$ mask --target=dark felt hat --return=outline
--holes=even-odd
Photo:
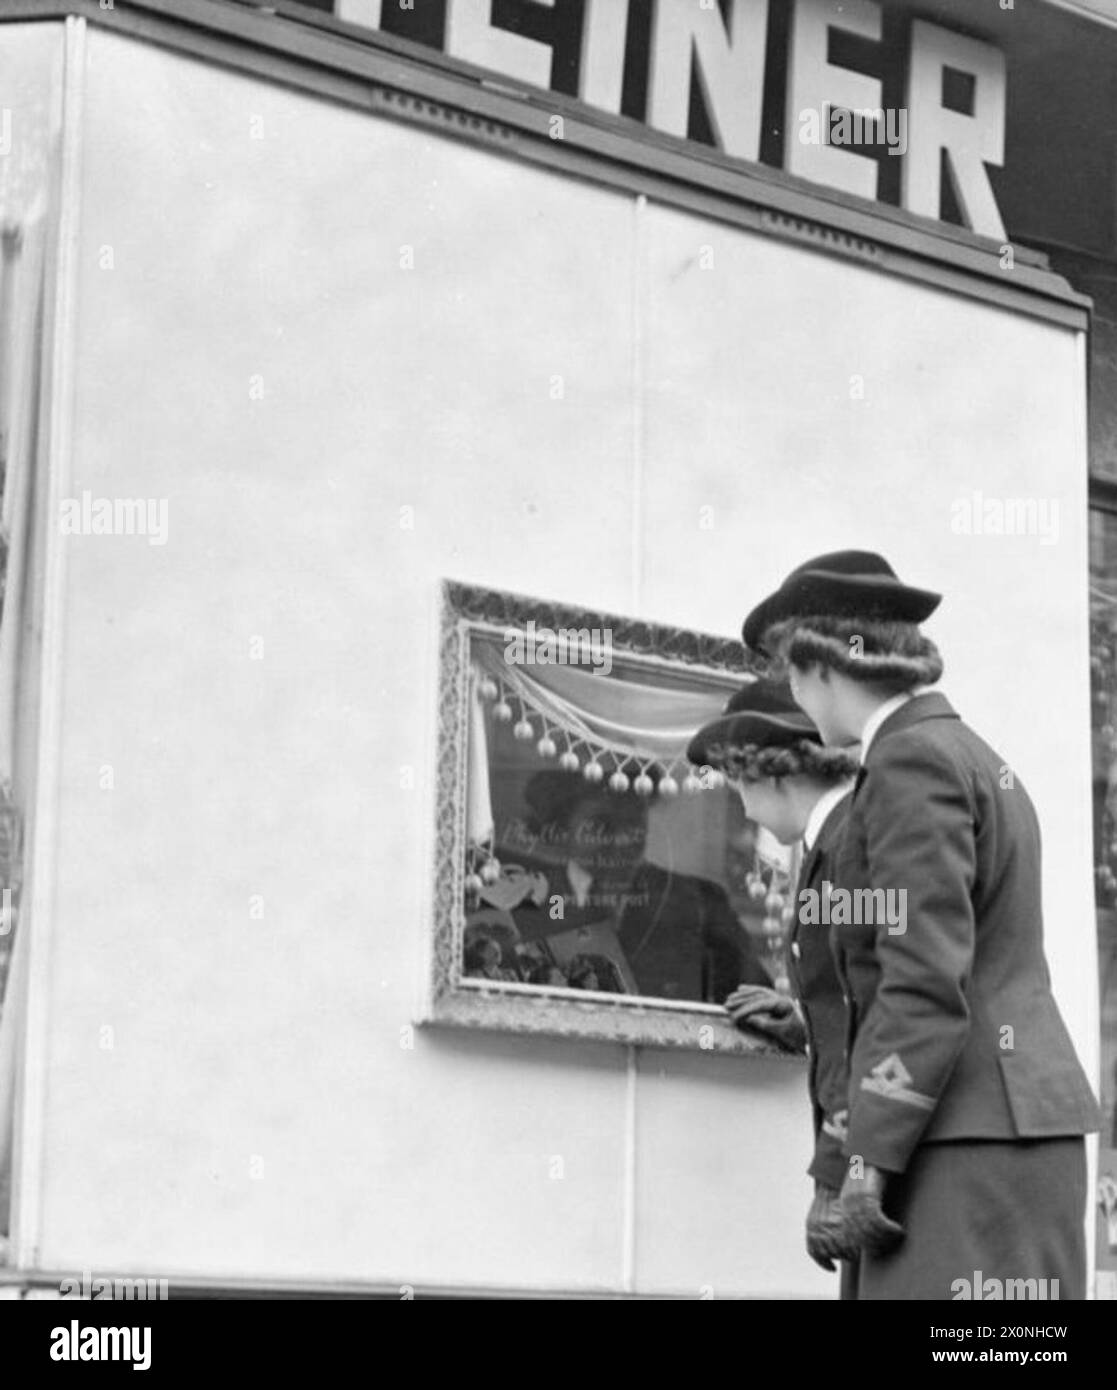
[[[774,593],[770,594],[749,613],[743,625],[743,640],[748,648],[760,651],[765,631],[775,623],[798,616],[817,615],[920,623],[930,616],[942,601],[940,594],[906,585],[899,580],[889,563],[876,552],[839,551],[813,558],[794,570]]]
[[[566,826],[579,806],[588,803],[604,805],[607,794],[603,788],[587,782],[581,776],[556,768],[545,768],[533,774],[526,783],[523,794],[529,813],[529,820],[536,829],[551,823]]]
[[[716,745],[727,746],[780,747],[793,745],[804,739],[822,742],[814,723],[796,706],[787,683],[761,679],[746,684],[730,698],[722,715],[705,725],[695,734],[687,748],[687,759],[697,767],[711,765],[709,750]]]

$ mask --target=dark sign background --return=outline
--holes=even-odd
[[[1004,51],[1009,62],[1006,167],[990,172],[999,205],[1012,238],[1044,248],[1055,246],[1107,257],[1117,254],[1117,162],[1113,155],[1117,116],[1117,30],[1085,20],[1038,0],[1016,0],[1013,9],[1002,9],[1000,0],[884,0],[883,40],[879,45],[836,30],[831,37],[830,61],[878,78],[883,84],[882,105],[903,107],[911,22],[918,17],[993,43]],[[552,8],[530,0],[493,0],[493,24],[552,46],[552,89],[576,98],[584,0],[555,0]],[[789,0],[770,0],[761,163],[780,169],[783,162],[787,40],[791,9]],[[642,122],[646,108],[652,0],[628,0],[629,14],[621,114]],[[446,0],[413,0],[413,10],[384,0],[381,31],[441,51],[445,34]],[[881,163],[879,201],[898,206],[901,162],[878,147],[862,151]],[[698,85],[693,84],[688,135],[698,143],[714,143]],[[944,91],[944,104],[965,111],[968,97],[963,85]],[[943,220],[961,222],[946,179]],[[301,0],[304,6],[332,15],[334,0]],[[724,13],[730,0],[718,0]]]

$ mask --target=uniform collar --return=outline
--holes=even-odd
[[[949,719],[958,720],[959,716],[947,700],[939,691],[929,689],[915,692],[879,720],[873,734],[873,748],[886,737],[923,722],[936,719]],[[855,790],[860,787],[866,772],[866,757],[868,749],[863,746],[861,764],[855,784]]]
[[[861,748],[860,759],[862,765],[865,763],[871,742],[881,727],[889,717],[915,697],[927,693],[927,687],[917,687],[910,691],[901,693],[885,701],[869,716],[862,730],[860,741]]]
[[[802,837],[805,850],[810,853],[821,830],[830,813],[851,791],[851,782],[841,782],[824,793],[815,804],[808,817]]]

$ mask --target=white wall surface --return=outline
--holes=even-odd
[[[808,554],[845,545],[882,548],[913,581],[949,591],[933,630],[948,656],[947,691],[1031,785],[1047,834],[1051,953],[1061,999],[1089,1066],[1096,1052],[1089,834],[1081,345],[1071,334],[543,172],[93,29],[89,32],[78,254],[75,429],[67,495],[167,499],[170,538],[63,536],[60,804],[50,940],[41,1206],[31,1213],[42,1268],[603,1290],[763,1295],[833,1293],[801,1249],[809,1123],[799,1065],[646,1050],[637,1059],[631,1112],[627,1053],[613,1046],[420,1030],[411,1051],[399,1039],[420,1005],[429,914],[436,707],[435,590],[442,575],[734,635],[752,603]],[[953,537],[950,501],[973,490],[1061,499],[1060,544]],[[400,791],[400,765],[415,767],[417,791]],[[415,530],[400,530],[399,507],[415,507]]]

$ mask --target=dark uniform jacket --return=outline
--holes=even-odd
[[[612,924],[640,994],[721,1003],[741,983],[771,985],[771,979],[751,945],[747,932],[739,925],[724,888],[702,878],[672,872],[643,860],[629,876],[599,875],[590,881],[587,899],[580,905],[566,865],[557,865],[536,857],[507,851],[507,860],[547,879],[547,892],[541,903],[526,899],[511,912],[524,941],[533,941],[588,926]],[[562,916],[553,916],[552,899],[562,898]]]
[[[633,892],[620,924],[620,942],[643,995],[721,1003],[741,984],[772,985],[771,978],[753,949],[747,932],[739,923],[724,888],[704,878],[674,872],[644,861],[634,875]]]
[[[836,970],[827,927],[802,921],[802,894],[809,890],[821,895],[823,882],[835,878],[835,856],[843,838],[849,806],[848,795],[832,808],[819,829],[811,849],[805,853],[798,880],[795,915],[789,943],[788,967],[790,984],[802,1010],[808,1041],[808,1083],[816,1141],[808,1174],[835,1192],[841,1188],[848,1166],[843,1150],[848,1114],[847,1018],[842,986]]]
[[[1051,993],[1042,940],[1040,834],[1034,805],[1003,759],[960,720],[944,697],[934,692],[914,697],[887,717],[872,740],[853,792],[833,888],[903,890],[906,894],[906,929],[898,932],[862,905],[863,925],[833,925],[830,937],[850,1001],[850,1116],[846,1152],[886,1171],[902,1172],[921,1141],[969,1139],[1024,1140],[1089,1133],[1098,1127],[1097,1105]]]

